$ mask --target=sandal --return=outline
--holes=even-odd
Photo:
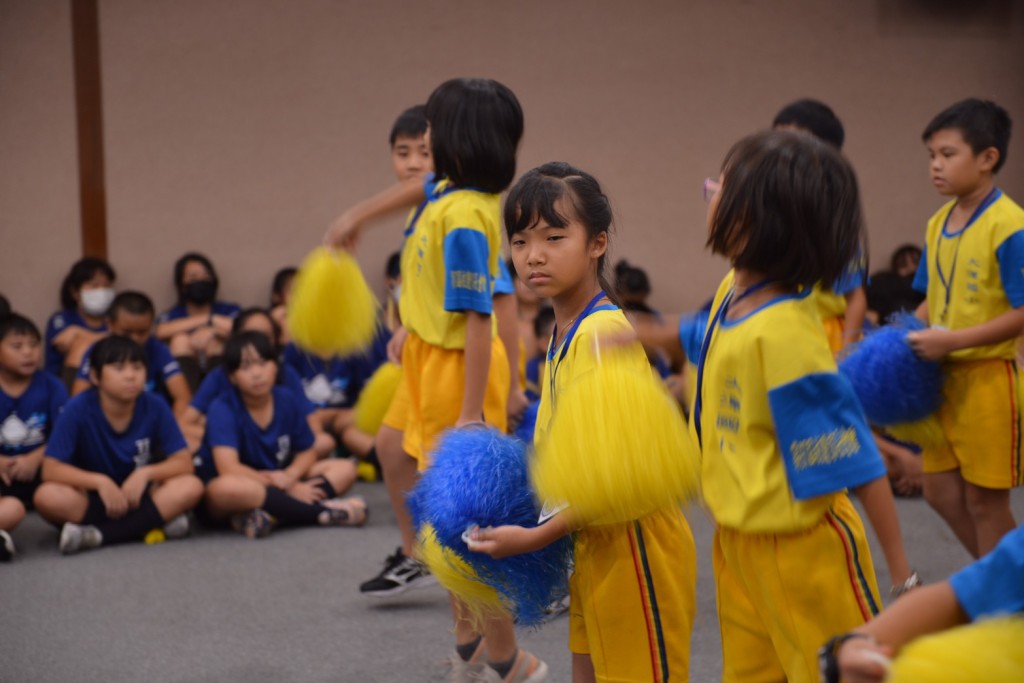
[[[230,524],[233,530],[245,536],[250,539],[260,539],[269,535],[273,528],[274,524],[273,517],[265,511],[261,509],[256,509],[248,512],[233,515],[230,520]]]
[[[345,498],[335,498],[322,503],[328,515],[322,519],[321,526],[343,526],[356,527],[363,526],[368,518],[368,511],[366,502],[362,497],[356,496]]]

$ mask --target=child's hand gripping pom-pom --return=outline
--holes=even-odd
[[[903,648],[890,664],[886,683],[973,683],[983,681],[987,683],[1018,683],[1024,680],[1024,617],[1018,615],[984,620],[919,638]]]
[[[632,351],[612,345],[600,351],[606,362],[599,362],[594,370],[579,377],[559,395],[546,434],[537,440],[537,451],[531,470],[533,484],[543,500],[565,503],[571,506],[574,522],[582,525],[618,523],[638,519],[659,510],[682,503],[698,495],[700,477],[698,447],[688,430],[678,405],[661,382],[646,365],[639,367],[634,363],[618,362],[612,355]]]
[[[924,328],[924,324],[908,313],[891,319],[891,323],[868,335],[839,363],[839,370],[851,383],[870,423],[883,428],[898,438],[923,445],[933,442],[940,433],[933,419],[929,419],[941,404],[943,376],[939,363],[922,359],[915,354],[907,341],[907,333]]]
[[[354,257],[346,251],[335,251],[321,247],[310,253],[296,275],[287,312],[287,325],[292,338],[299,347],[320,356],[345,356],[365,350],[372,342],[377,330],[378,302],[368,286]]]
[[[511,525],[532,528],[537,526],[539,509],[527,477],[526,448],[522,442],[490,428],[466,428],[447,431],[434,451],[432,465],[426,469],[408,501],[413,520],[419,531],[419,556],[440,583],[463,602],[474,620],[484,619],[502,613],[511,613],[521,625],[537,625],[545,619],[545,607],[567,594],[567,574],[571,552],[571,540],[565,537],[540,550],[497,560],[486,555],[470,551],[463,537],[469,528]]]
[[[362,390],[354,407],[354,418],[356,428],[365,433],[373,436],[377,434],[393,398],[401,382],[402,375],[400,366],[390,362],[386,362],[377,369]]]

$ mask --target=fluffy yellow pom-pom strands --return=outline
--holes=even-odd
[[[531,470],[532,481],[541,500],[569,503],[574,521],[584,524],[620,523],[638,518],[697,496],[700,476],[698,451],[676,403],[649,369],[635,364],[615,362],[615,350],[604,351],[605,360],[567,386],[557,397],[548,432],[537,444],[537,451]]]
[[[377,327],[378,302],[369,288],[355,259],[347,251],[335,251],[320,247],[311,252],[300,268],[294,281],[287,316],[287,323],[291,337],[299,347],[320,356],[346,356],[366,349],[373,341]]]
[[[891,663],[886,683],[1016,683],[1024,680],[1024,617],[1018,616],[984,620],[920,638],[907,645]]]
[[[379,367],[361,391],[354,407],[354,418],[357,429],[369,435],[376,435],[398,387],[401,382],[402,374],[400,366],[393,363],[387,362]]]
[[[443,587],[461,601],[464,612],[463,616],[475,625],[481,625],[488,619],[507,614],[507,610],[498,592],[491,586],[481,581],[473,568],[449,548],[441,544],[433,527],[428,522],[420,528],[418,539],[418,559],[428,567],[431,573]]]

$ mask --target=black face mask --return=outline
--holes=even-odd
[[[214,300],[216,293],[216,284],[211,280],[201,280],[188,283],[183,288],[184,299],[189,302],[198,305],[205,305],[210,303]]]

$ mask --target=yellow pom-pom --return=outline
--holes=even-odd
[[[498,592],[492,587],[482,582],[473,568],[449,548],[441,544],[433,527],[428,522],[420,528],[418,539],[418,559],[425,564],[440,584],[462,602],[465,612],[463,616],[476,625],[481,625],[485,620],[507,614],[507,610]]]
[[[347,251],[333,251],[322,247],[314,250],[304,261],[293,282],[287,316],[287,325],[293,341],[301,348],[323,357],[347,356],[365,349],[372,343],[377,329],[378,302],[369,288],[355,259]]]
[[[1024,617],[1015,616],[984,620],[920,638],[907,645],[891,663],[887,683],[963,683],[983,681],[987,683],[1018,683],[1024,680]]]
[[[945,435],[936,415],[932,415],[916,422],[891,425],[884,428],[885,432],[899,440],[917,445],[922,448],[931,448],[940,446],[945,443]]]
[[[148,545],[164,543],[166,539],[165,531],[161,528],[156,528],[149,531],[144,537],[144,543]]]
[[[614,355],[628,350],[604,350],[604,361],[566,387],[558,397],[546,436],[537,442],[537,452],[531,467],[532,482],[542,501],[571,504],[573,520],[585,524],[603,524],[630,521],[697,496],[700,477],[698,449],[687,428],[678,405],[648,367],[629,362],[618,362]]]
[[[359,397],[354,408],[354,418],[356,428],[369,435],[376,435],[401,380],[402,375],[400,366],[393,363],[387,362],[380,366],[360,392]]]

